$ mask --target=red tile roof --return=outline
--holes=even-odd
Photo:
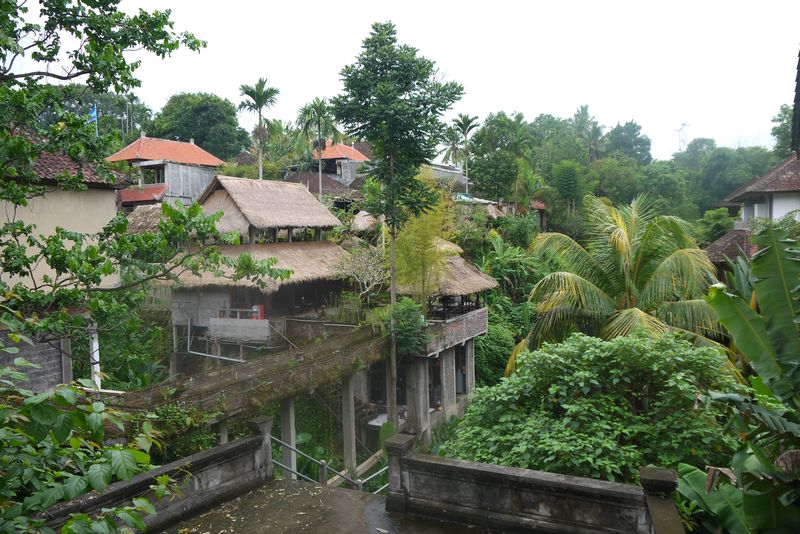
[[[56,182],[60,174],[67,173],[71,175],[76,175],[80,169],[82,173],[82,182],[86,185],[112,188],[123,179],[121,174],[112,171],[111,175],[117,179],[111,182],[107,180],[90,164],[86,163],[78,164],[65,154],[61,153],[42,152],[34,163],[34,171],[37,177],[44,182]]]
[[[193,143],[146,137],[140,138],[106,159],[111,162],[118,161],[142,161],[165,160],[180,163],[218,167],[224,163],[223,161]]]
[[[317,157],[318,151],[315,150],[314,159],[320,159],[327,160],[332,159],[347,159],[357,161],[369,161],[369,158],[353,147],[339,143],[332,145],[331,140],[327,140],[325,149],[322,153],[320,158]]]
[[[536,210],[542,210],[546,209],[546,205],[544,202],[537,200],[531,200],[530,204],[530,208]]]
[[[121,201],[123,205],[128,204],[136,204],[154,202],[160,202],[163,198],[167,188],[166,184],[149,184],[142,187],[134,186],[128,188],[121,191]]]
[[[751,193],[763,193],[787,191],[800,191],[800,161],[797,154],[793,154],[778,165],[763,175],[748,182],[726,197],[723,202],[740,201],[746,196]]]
[[[742,251],[750,257],[755,253],[757,247],[750,242],[750,231],[745,229],[733,229],[728,232],[705,248],[705,251],[713,263],[724,263],[726,257],[732,259],[740,256]]]

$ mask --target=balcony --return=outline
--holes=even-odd
[[[429,319],[431,339],[428,346],[428,354],[434,354],[453,346],[457,345],[486,333],[488,329],[488,310],[485,306],[445,320]]]
[[[216,316],[209,319],[209,337],[222,340],[255,341],[269,342],[270,336],[270,325],[268,320],[263,318],[263,311],[257,308],[249,309],[220,308]]]

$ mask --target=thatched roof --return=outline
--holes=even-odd
[[[497,280],[483,273],[468,261],[457,255],[452,255],[446,258],[446,263],[438,283],[438,290],[436,294],[443,297],[450,296],[462,296],[469,295],[492,289],[498,286]],[[413,293],[412,287],[406,286],[399,286],[397,292],[408,295]],[[441,240],[445,243],[449,242]]]
[[[443,239],[439,237],[434,237],[434,243],[437,249],[438,250],[445,253],[455,255],[459,255],[463,253],[463,249],[458,245],[447,240]]]
[[[288,182],[229,177],[218,175],[211,182],[198,200],[202,205],[216,190],[225,190],[249,224],[258,229],[289,228],[330,228],[341,225],[340,221],[301,184]]]
[[[157,226],[162,214],[162,208],[160,203],[136,206],[132,212],[127,215],[128,223],[128,227],[127,232],[133,234],[139,234],[147,232],[156,232]]]
[[[228,257],[235,258],[248,251],[256,261],[276,257],[278,268],[292,269],[293,273],[289,279],[281,281],[273,280],[262,292],[269,293],[277,291],[281,286],[293,284],[338,278],[336,268],[339,263],[348,254],[340,246],[328,241],[310,241],[304,242],[231,246],[220,246],[220,251]],[[191,288],[224,287],[257,288],[256,284],[247,280],[234,281],[226,278],[217,277],[210,273],[203,273],[200,277],[185,272],[179,278],[177,287]]]
[[[366,232],[375,229],[379,223],[375,217],[366,211],[362,210],[355,215],[351,225],[351,230],[355,232]]]
[[[439,289],[438,294],[441,296],[451,296],[468,295],[495,288],[499,285],[495,279],[483,273],[472,264],[459,256],[451,256],[447,258],[447,265],[439,282]]]

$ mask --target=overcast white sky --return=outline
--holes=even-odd
[[[300,106],[316,97],[330,97],[340,92],[339,72],[344,65],[352,63],[373,22],[391,20],[397,25],[400,42],[410,44],[435,61],[446,78],[464,85],[466,95],[452,110],[481,117],[498,110],[523,112],[529,121],[542,112],[568,118],[583,103],[605,127],[634,119],[651,139],[653,156],[664,160],[678,149],[678,128],[685,122],[684,138],[713,137],[722,146],[772,145],[770,118],[776,114],[780,105],[792,101],[800,37],[800,0],[763,1],[566,1],[516,2],[496,0],[488,2],[417,0],[384,1],[226,2],[123,0],[123,8],[172,9],[177,30],[190,30],[209,44],[200,54],[182,51],[165,60],[145,56],[138,74],[143,86],[135,92],[156,112],[174,92],[209,91],[239,103],[239,86],[264,76],[281,91],[276,105],[267,115],[293,121]],[[241,114],[240,123],[249,130],[256,120],[253,115]]]

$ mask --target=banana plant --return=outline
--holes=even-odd
[[[744,276],[737,276],[737,290],[731,290],[722,284],[712,285],[706,300],[730,335],[734,346],[757,374],[751,379],[752,389],[749,393],[713,393],[710,400],[727,403],[732,408],[742,445],[732,458],[730,468],[712,468],[703,489],[698,473],[687,466],[681,469],[679,491],[695,502],[732,532],[792,532],[800,522],[800,331],[798,325],[800,282],[800,251],[795,240],[789,239],[783,230],[769,226],[752,238],[759,250],[751,261],[751,274],[744,285]],[[714,474],[727,472],[730,484],[714,484]],[[749,291],[742,291],[742,286],[749,286]]]

